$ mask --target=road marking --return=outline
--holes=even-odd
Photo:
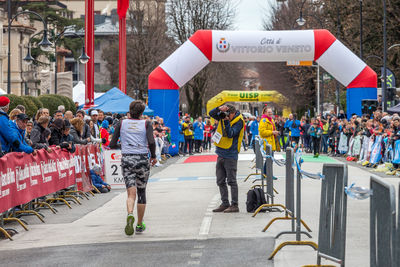
[[[210,228],[212,220],[212,216],[208,215],[206,215],[203,219],[200,229],[199,235],[201,236],[208,235]]]
[[[200,263],[200,261],[188,261],[188,265],[199,265]]]
[[[194,258],[199,258],[204,254],[201,252],[193,252],[192,254],[191,252],[191,257]]]
[[[163,182],[174,181],[178,181],[178,178],[163,178],[158,180],[160,181],[158,182]]]
[[[212,217],[213,215],[212,210],[215,206],[219,197],[219,194],[216,194],[210,202],[208,206],[204,217],[201,224],[199,234],[199,239],[207,239],[207,237],[209,233],[212,221]]]
[[[205,245],[196,245],[195,244],[194,249],[201,249],[205,248]]]

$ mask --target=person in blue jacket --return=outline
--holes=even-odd
[[[202,121],[202,117],[198,117],[198,119],[193,123],[194,133],[195,151],[196,153],[200,153],[202,151],[200,151],[204,137],[204,125]]]
[[[100,178],[101,172],[102,170],[100,166],[96,164],[90,171],[90,172],[92,183],[101,193],[106,193],[110,192],[111,188],[111,186],[103,181],[101,177]]]
[[[182,119],[180,119],[179,122],[178,126],[179,134],[178,143],[179,141],[179,154],[182,155],[184,154],[184,147],[185,141],[183,132],[182,127]]]
[[[25,113],[21,113],[17,115],[16,120],[15,122],[10,121],[10,126],[15,134],[18,136],[19,145],[17,146],[16,147],[13,143],[11,149],[14,152],[24,152],[29,154],[34,152],[34,149],[26,143],[25,138],[25,133],[27,125],[28,120],[29,122],[29,118]]]
[[[20,144],[17,133],[13,130],[12,129],[10,125],[10,121],[9,117],[7,113],[9,109],[10,99],[4,96],[1,96],[0,99],[0,145],[1,143],[3,153],[9,153],[12,146],[16,148],[18,148]]]
[[[257,118],[253,117],[253,120],[250,125],[250,132],[252,136],[251,139],[251,145],[254,152],[255,154],[255,138],[258,134],[259,136],[259,125],[260,117],[258,116]]]
[[[298,119],[297,121],[297,115],[295,114],[291,114],[291,116],[289,116],[289,120],[287,121],[286,122],[284,127],[289,129],[290,131],[290,142],[296,146],[297,147],[299,143],[300,137],[300,127],[301,123]]]

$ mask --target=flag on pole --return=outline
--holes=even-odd
[[[117,12],[120,18],[124,18],[126,17],[126,13],[129,7],[129,0],[118,0],[117,5]]]

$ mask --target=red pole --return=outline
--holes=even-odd
[[[94,106],[94,0],[85,0],[85,45],[87,54],[90,58],[88,62],[85,66],[85,88],[86,86],[85,95],[85,104],[84,108],[89,108]]]
[[[122,92],[126,94],[126,86],[127,82],[126,77],[127,70],[126,59],[126,17],[120,17],[119,20],[119,87]]]

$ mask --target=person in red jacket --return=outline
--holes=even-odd
[[[103,141],[103,145],[105,146],[109,146],[110,141],[109,138],[109,134],[108,130],[109,126],[109,122],[106,120],[105,119],[102,123],[102,126],[100,131],[100,135]]]

